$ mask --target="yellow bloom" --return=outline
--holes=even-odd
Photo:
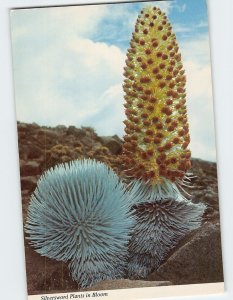
[[[125,113],[127,117],[125,121],[125,131],[123,153],[126,175],[133,178],[141,178],[149,182],[153,185],[164,182],[164,178],[173,181],[183,178],[185,174],[190,167],[190,151],[187,149],[190,141],[186,104],[186,89],[185,91],[186,78],[182,63],[178,45],[170,23],[165,15],[159,8],[153,7],[146,7],[138,17],[127,54],[126,65],[124,74],[125,78],[123,87],[125,94]]]

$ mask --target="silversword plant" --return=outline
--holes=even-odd
[[[115,173],[102,163],[92,160],[82,160],[58,165],[44,173],[39,180],[35,191],[32,196],[28,211],[28,215],[25,228],[31,244],[39,254],[56,260],[68,262],[72,277],[84,288],[102,280],[109,279],[122,278],[125,272],[128,253],[128,243],[130,235],[130,231],[134,223],[130,209],[129,195],[121,181]]]

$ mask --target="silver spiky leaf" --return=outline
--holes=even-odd
[[[31,244],[40,255],[61,261],[69,261],[72,277],[82,286],[89,286],[101,280],[107,279],[122,278],[125,270],[128,252],[127,247],[131,228],[134,224],[127,193],[123,184],[115,173],[102,163],[91,160],[82,160],[58,165],[44,173],[39,180],[35,191],[32,196],[28,210],[28,215],[25,227]]]
[[[166,181],[166,185],[156,186],[152,187],[141,182],[135,182],[131,192],[134,196],[135,204],[133,208],[136,219],[136,223],[129,246],[130,256],[128,270],[128,274],[130,278],[146,278],[153,269],[157,269],[177,243],[191,231],[200,227],[203,214],[206,208],[204,204],[195,204],[184,198],[176,187],[172,182]]]

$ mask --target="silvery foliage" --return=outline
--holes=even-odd
[[[127,248],[131,231],[134,224],[134,219],[130,210],[131,199],[123,184],[115,173],[102,163],[91,160],[83,160],[60,164],[45,172],[39,179],[36,190],[32,195],[28,211],[28,215],[25,227],[31,244],[39,254],[60,261],[68,261],[72,277],[84,288],[102,280],[120,278],[124,276],[128,254]]]
[[[135,199],[135,203],[133,207],[136,219],[136,223],[129,246],[130,256],[128,271],[129,278],[145,278],[150,274],[153,269],[157,269],[170,252],[184,236],[201,225],[202,217],[206,207],[204,204],[195,204],[188,200],[182,195],[174,183],[167,180],[162,184],[153,187],[140,181],[134,183],[131,192],[131,196]]]

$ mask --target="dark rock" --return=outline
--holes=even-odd
[[[214,224],[210,223],[207,223],[202,226],[190,240],[176,251],[168,259],[165,263],[158,268],[156,275],[158,275],[171,281],[175,284],[191,284],[200,283],[223,282],[223,276],[222,261],[221,248],[220,227],[219,223]]]
[[[192,168],[193,170],[198,169],[203,171],[200,171],[206,175],[210,176],[217,177],[217,168],[216,163],[202,160],[203,159],[192,159]]]
[[[22,199],[23,197],[22,201],[24,202],[25,198],[27,203],[27,198],[30,193],[30,190],[22,190]]]
[[[31,144],[33,145],[29,145],[31,146],[29,147],[27,155],[28,159],[36,159],[41,157],[42,154],[43,156],[43,151],[39,146],[35,145]]]
[[[65,290],[69,291],[73,291],[78,289],[78,284],[71,279],[68,268],[67,264],[60,262],[44,257],[43,257],[36,253],[34,249],[29,245],[27,241],[25,241],[25,250],[27,259],[26,262],[27,276],[27,280],[28,294],[30,295],[37,294],[41,294],[49,292],[57,292]]]
[[[37,178],[34,176],[28,176],[26,177],[21,177],[21,190],[29,190],[31,191],[35,189],[37,181]]]
[[[211,190],[209,190],[204,194],[204,198],[203,196],[205,202],[210,204],[214,204],[218,201],[218,197],[216,193]]]
[[[20,157],[19,162],[20,167],[23,167],[26,163],[26,161],[21,158]]]
[[[76,142],[75,140],[73,146],[75,147],[82,148],[83,146],[83,145],[80,141],[76,140]]]
[[[103,147],[101,143],[100,142],[96,142],[92,148],[93,151],[95,151]],[[107,150],[109,150],[108,148]],[[104,148],[105,148],[105,147],[104,146]],[[110,154],[110,153],[109,152],[109,154]]]
[[[41,129],[39,130],[38,131],[38,136],[43,137],[41,138],[45,138],[49,140],[50,139],[57,139],[58,137],[58,133],[55,131],[51,129]]]
[[[155,270],[154,272],[149,275],[147,279],[147,280],[152,281],[163,281],[164,280],[160,275],[159,276]]]
[[[40,164],[36,161],[30,161],[26,163],[21,166],[20,171],[21,176],[26,176],[39,175],[41,172]]]
[[[89,126],[82,126],[81,129],[85,131],[87,135],[94,137],[97,137],[97,135],[94,128]]]
[[[28,134],[24,131],[18,131],[18,139],[20,139],[22,141],[26,139],[27,135]]]
[[[119,289],[138,288],[148,287],[165,286],[171,285],[173,284],[169,281],[150,281],[134,280],[124,279],[121,279],[117,280],[109,280],[100,282],[90,288],[84,290],[110,290]]]
[[[58,125],[57,124],[56,129],[63,131],[67,129],[68,128],[64,125]]]
[[[66,132],[67,135],[73,135],[77,138],[81,138],[85,136],[86,136],[86,134],[85,130],[77,128],[74,126],[69,126]]]
[[[18,131],[21,132],[25,132],[29,131],[29,125],[25,123],[19,123],[18,126]]]
[[[121,153],[122,149],[122,143],[120,139],[116,136],[114,137],[116,138],[112,137],[101,137],[104,145],[105,146],[110,150],[112,154],[117,155]]]
[[[31,125],[31,127],[35,129],[39,129],[41,127],[35,122],[34,121]]]

